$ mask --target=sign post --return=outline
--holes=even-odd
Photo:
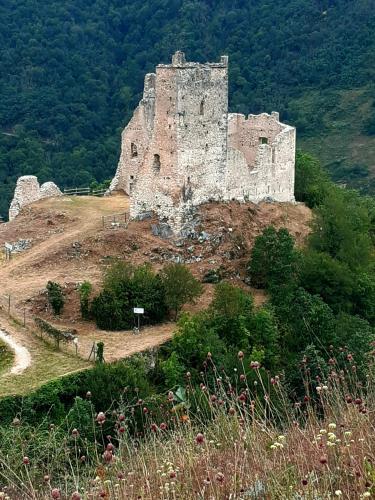
[[[138,325],[136,333],[139,333],[140,329],[140,318],[144,313],[144,308],[138,307],[134,307],[133,310],[134,314],[137,315],[138,319]]]
[[[5,242],[4,246],[5,246],[6,255],[6,259],[9,260],[11,260],[11,256],[13,249],[13,245],[9,243]]]

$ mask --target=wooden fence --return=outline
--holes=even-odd
[[[86,188],[64,188],[64,195],[69,196],[99,196],[104,196],[107,190],[106,188],[99,189],[97,190],[93,190],[89,187],[84,187]]]
[[[129,222],[129,212],[123,212],[121,213],[113,214],[106,216],[102,216],[102,220],[103,228],[110,228],[114,229],[122,227],[127,227],[127,226]]]

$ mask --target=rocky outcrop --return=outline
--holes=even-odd
[[[10,206],[9,213],[9,220],[13,220],[18,215],[22,208],[41,199],[50,197],[61,196],[62,192],[60,190],[53,182],[47,182],[40,186],[36,176],[23,176],[18,179],[15,190],[13,199]]]

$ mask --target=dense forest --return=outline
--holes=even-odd
[[[184,50],[191,61],[216,61],[224,52],[230,57],[230,107],[232,111],[253,112],[280,110],[282,119],[298,126],[301,144],[318,153],[338,180],[348,182],[369,192],[375,187],[370,173],[375,131],[375,36],[375,14],[371,0],[295,0],[287,2],[279,0],[236,0],[232,2],[205,0],[155,0],[151,1],[127,0],[19,0],[15,2],[4,0],[0,5],[0,133],[0,213],[5,217],[17,177],[24,174],[37,174],[41,181],[54,180],[62,187],[87,185],[94,180],[101,181],[113,175],[119,153],[120,135],[141,95],[144,73],[153,70],[157,63],[169,61],[172,53],[178,49]]]

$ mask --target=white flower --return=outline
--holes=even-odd
[[[336,429],[336,424],[334,423],[329,423],[328,427],[330,428],[328,429]],[[336,490],[339,491],[341,490]]]
[[[336,496],[342,496],[342,491],[340,490],[336,490],[335,493]]]

